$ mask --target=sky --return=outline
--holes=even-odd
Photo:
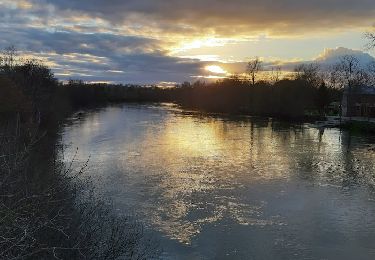
[[[365,63],[374,60],[375,53],[364,48],[366,43],[364,32],[374,30],[375,18],[375,0],[278,0],[230,0],[51,0],[0,0],[0,49],[13,45],[24,55],[40,59],[53,69],[54,73],[60,80],[79,79],[90,82],[106,82],[140,84],[172,84],[179,82],[221,78],[233,73],[243,73],[249,60],[259,56],[268,70],[275,66],[282,66],[283,70],[292,70],[296,64],[313,62],[332,63],[341,55],[349,54],[357,56]]]

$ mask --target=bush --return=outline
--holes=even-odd
[[[13,124],[7,124],[8,127],[1,127],[0,144],[0,186],[1,190],[0,199],[0,259],[136,259],[147,259],[152,258],[158,254],[156,245],[144,235],[143,226],[131,217],[115,215],[111,206],[94,196],[94,191],[88,180],[81,179],[80,175],[86,168],[86,164],[76,173],[51,154],[50,144],[36,134],[35,129],[24,129],[20,132],[8,126],[13,125],[18,129],[18,121]],[[42,153],[48,153],[50,159],[46,161],[41,160]],[[27,142],[21,136],[25,134],[34,136]],[[59,151],[51,153],[56,155]]]
[[[25,118],[28,114],[30,116],[32,110],[30,102],[18,87],[10,80],[4,76],[0,76],[0,117],[13,117],[18,114],[22,114]]]

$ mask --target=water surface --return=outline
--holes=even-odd
[[[68,162],[78,149],[76,164],[84,163],[90,156],[89,169],[84,173],[90,175],[103,195],[112,199],[119,214],[133,212],[144,222],[148,231],[158,239],[164,251],[162,259],[375,259],[375,151],[375,138],[363,136],[352,136],[335,128],[323,132],[306,125],[292,125],[269,119],[201,115],[180,110],[173,105],[125,105],[85,112],[81,118],[74,118],[63,128],[63,143],[67,145],[65,158]]]

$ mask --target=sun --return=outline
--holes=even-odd
[[[206,66],[205,69],[206,70],[213,73],[220,74],[227,74],[227,70],[226,72],[224,69],[217,65],[208,65],[210,66]]]

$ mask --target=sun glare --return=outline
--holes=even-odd
[[[206,66],[205,69],[206,70],[213,73],[220,74],[227,74],[227,71],[226,71],[222,68],[220,66],[214,65],[208,65],[210,66]]]

